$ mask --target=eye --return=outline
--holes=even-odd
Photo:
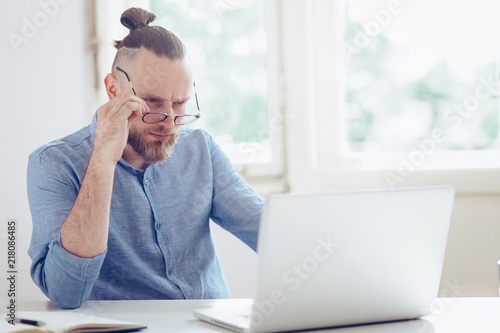
[[[162,101],[155,98],[143,98],[143,99],[148,105],[151,109],[158,109],[162,107]]]

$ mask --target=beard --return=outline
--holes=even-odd
[[[136,129],[131,128],[128,137],[128,143],[147,163],[155,163],[165,161],[171,154],[175,144],[180,134],[180,129],[176,129],[172,128],[168,129],[162,129],[154,130],[154,134],[171,135],[169,139],[163,141],[157,140],[147,144],[144,138],[149,135],[150,131],[148,130],[141,132],[134,130]]]

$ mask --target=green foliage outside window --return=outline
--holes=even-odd
[[[345,104],[347,117],[346,122],[348,136],[347,141],[352,152],[404,151],[414,149],[416,143],[432,136],[432,132],[437,129],[444,131],[447,139],[437,148],[441,150],[453,150],[498,148],[499,123],[498,114],[499,107],[498,88],[496,94],[490,92],[490,96],[476,105],[473,104],[477,86],[483,85],[481,92],[488,93],[482,82],[489,81],[493,76],[498,83],[498,56],[492,56],[490,63],[477,64],[475,78],[467,80],[456,74],[446,57],[429,69],[425,75],[403,82],[397,77],[406,69],[411,69],[416,64],[408,59],[408,49],[403,46],[394,45],[383,32],[371,39],[369,44],[355,53],[351,53],[346,66],[346,87]],[[346,7],[344,41],[351,43],[363,29],[363,23],[351,18]],[[461,105],[464,116],[460,119],[456,113],[457,105]],[[396,71],[393,66],[394,62],[404,63]],[[471,112],[463,109],[466,103],[470,103]],[[466,39],[463,52],[468,52]],[[471,56],[471,65],[476,60]],[[404,18],[394,16],[393,20]],[[432,48],[426,52],[436,52]],[[422,28],[425,23],[421,20]],[[443,39],[442,43],[449,42]]]

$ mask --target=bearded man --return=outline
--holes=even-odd
[[[74,133],[40,147],[30,155],[28,167],[28,195],[33,224],[33,230],[29,253],[32,260],[31,274],[34,281],[52,302],[62,308],[77,308],[87,300],[146,299],[182,299],[227,298],[229,294],[215,250],[209,227],[210,218],[255,250],[263,201],[235,171],[228,159],[206,131],[185,127],[201,117],[191,69],[183,43],[171,32],[161,27],[148,25],[155,19],[155,15],[139,8],[130,8],[122,14],[121,21],[131,31],[124,39],[115,43],[118,50],[111,71],[104,80],[109,101],[98,109],[91,124]],[[189,105],[194,106],[196,111],[189,111]]]

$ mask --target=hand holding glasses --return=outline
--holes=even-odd
[[[158,112],[151,112],[143,113],[142,119],[143,123],[152,124],[158,123],[163,121],[169,117],[173,117],[174,124],[179,125],[188,125],[196,121],[201,115],[197,96],[195,83],[193,81],[194,92],[198,114],[193,115],[193,114],[172,115],[164,113]],[[131,81],[128,75],[125,71],[118,67],[115,69],[124,73],[130,85],[135,96],[137,96],[136,92],[132,85]]]

